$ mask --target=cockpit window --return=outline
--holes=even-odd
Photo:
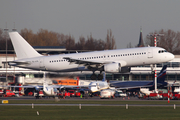
[[[167,52],[166,50],[159,50],[158,53],[162,53]]]

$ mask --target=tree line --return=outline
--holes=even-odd
[[[0,50],[6,50],[6,39],[7,41],[7,46],[8,50],[13,50],[13,47],[11,41],[9,37],[9,35],[2,31],[4,30],[0,29]]]
[[[112,35],[112,31],[111,29],[107,30],[106,40],[98,39],[98,40],[92,37],[92,34],[91,34],[85,38],[84,36],[80,36],[78,41],[76,42],[75,43],[75,39],[71,34],[67,35],[60,33],[55,32],[46,30],[47,29],[41,29],[36,33],[32,33],[34,32],[30,29],[25,28],[20,31],[20,33],[25,40],[33,46],[65,46],[67,50],[99,50],[116,49],[116,44],[114,36]],[[157,37],[157,46],[160,47],[164,48],[168,51],[174,54],[180,54],[180,32],[178,31],[176,32],[170,29],[166,30],[162,29],[158,31],[151,32],[148,34],[163,34],[165,35],[161,37]],[[9,50],[13,50],[13,47],[10,39],[8,34],[6,34],[1,28],[0,30],[0,50],[5,50],[6,48],[6,39],[7,41],[7,45]],[[148,46],[146,45],[154,46],[154,39],[155,38],[146,36],[144,41],[146,46]],[[128,47],[133,47],[130,42],[127,46]]]
[[[92,34],[86,38],[84,36],[80,36],[78,41],[76,42],[75,43],[75,38],[71,35],[64,35],[64,34],[46,30],[47,29],[41,29],[36,33],[32,33],[34,32],[30,29],[25,28],[20,31],[20,33],[25,40],[27,40],[28,43],[33,46],[65,46],[67,50],[99,50],[112,49],[116,49],[115,39],[112,33],[111,29],[107,30],[107,35],[105,40],[99,39],[98,40],[92,37]],[[10,40],[7,34],[3,33],[3,31],[4,30],[0,29],[0,41],[1,47],[0,45],[0,50],[5,50],[6,48],[5,49],[6,39],[8,43],[8,49],[12,50],[13,48]]]

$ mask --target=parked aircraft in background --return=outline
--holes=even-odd
[[[167,62],[173,59],[174,59],[174,55],[168,52],[164,49],[159,47],[148,47],[132,48],[122,49],[112,50],[108,50],[89,52],[80,53],[66,54],[59,55],[45,56],[41,55],[28,43],[26,41],[18,32],[10,32],[9,34],[15,51],[18,59],[9,63],[9,65],[13,66],[17,66],[23,68],[27,68],[37,70],[56,72],[85,71],[92,71],[91,79],[96,79],[97,77],[95,73],[95,71],[100,71],[100,75],[99,73],[98,78],[100,81],[103,77],[102,76],[102,71],[113,73],[127,72],[131,71],[129,67],[150,64],[155,64],[160,63]]]
[[[115,87],[117,89],[127,89],[140,88],[147,87],[149,88],[154,87],[154,83],[155,85],[154,81],[121,81],[123,82],[117,81],[119,82],[115,81],[111,81],[113,82],[110,82],[111,86]],[[159,74],[157,77],[157,87],[159,88],[166,87],[168,84],[169,83],[165,82],[166,73],[167,65],[164,65]]]
[[[88,88],[92,93],[100,91],[105,89],[109,89],[110,88],[109,83],[107,83],[106,79],[106,75],[104,71],[103,73],[103,77],[102,81],[98,81],[92,82],[89,84],[89,88]]]
[[[98,92],[102,90],[107,89],[117,90],[121,89],[121,90],[125,89],[142,88],[150,88],[154,86],[154,81],[126,81],[120,82],[115,81],[108,83],[107,83],[105,75],[105,72],[103,72],[103,80],[101,81],[96,81],[92,82],[88,85],[48,85],[46,81],[46,75],[44,71],[44,78],[43,85],[41,86],[37,85],[19,86],[0,86],[3,87],[13,87],[20,88],[18,87],[25,88],[35,88],[38,92],[38,90],[43,89],[43,91],[44,95],[49,96],[56,96],[57,94],[57,89],[61,90],[63,88],[88,88],[89,91],[93,93],[96,92]],[[165,82],[166,70],[167,66],[165,65],[160,72],[157,78],[158,86],[159,87],[163,87],[167,86],[167,82]],[[113,86],[113,89],[112,88]]]
[[[102,81],[96,81],[92,82],[88,85],[48,85],[46,79],[46,75],[44,71],[44,78],[43,85],[35,85],[19,86],[0,86],[1,87],[7,87],[22,88],[35,88],[37,92],[38,91],[42,89],[45,96],[57,96],[58,89],[60,90],[64,88],[88,88],[89,91],[93,93],[94,92],[100,91],[100,90],[109,88],[109,86],[107,82],[106,82],[104,78]]]

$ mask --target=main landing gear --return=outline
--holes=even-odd
[[[102,80],[103,78],[103,74],[101,73],[97,75],[94,73],[91,75],[91,80],[97,80],[95,79]]]

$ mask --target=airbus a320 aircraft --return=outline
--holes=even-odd
[[[164,49],[159,47],[150,47],[130,48],[126,49],[108,50],[89,52],[79,53],[65,54],[59,55],[45,56],[41,55],[28,43],[26,41],[18,32],[10,32],[9,34],[15,51],[18,59],[9,63],[9,65],[13,66],[17,66],[19,67],[45,71],[60,72],[86,71],[92,71],[91,79],[96,79],[97,75],[93,73],[96,71],[100,71],[100,74],[98,75],[98,79],[102,79],[103,78],[102,71],[114,73],[124,72],[128,72],[130,71],[129,67],[132,66],[136,66],[150,64],[155,64],[160,63],[167,62],[173,59],[174,59],[174,55],[168,52]]]

